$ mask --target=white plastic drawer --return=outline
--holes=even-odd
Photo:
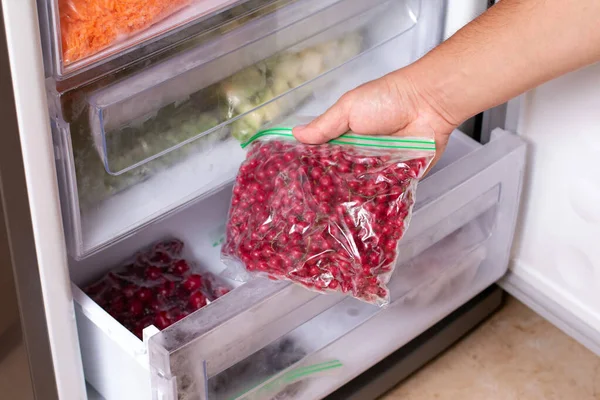
[[[412,223],[401,243],[399,264],[390,284],[392,301],[389,307],[382,309],[339,295],[320,295],[289,283],[257,279],[241,285],[229,294],[142,342],[127,331],[83,294],[75,289],[86,379],[106,398],[119,398],[114,393],[131,393],[135,399],[150,392],[155,398],[180,399],[263,398],[281,390],[292,391],[299,398],[319,398],[342,385],[412,339],[500,277],[505,273],[514,229],[524,165],[525,145],[517,136],[498,130],[493,141],[483,147],[458,131],[454,133],[446,153],[434,171],[420,183]],[[217,273],[224,268],[219,261],[219,239],[223,232],[230,192],[229,187],[115,245],[107,254],[98,254],[71,266],[74,283],[85,283],[135,249],[166,235],[174,235],[192,244],[194,257]]]
[[[438,42],[441,32],[442,0],[420,4],[419,0],[380,0],[366,3],[361,0],[343,0],[324,2],[317,0],[298,0],[293,3],[208,43],[197,47],[91,93],[82,92],[72,104],[68,123],[57,118],[55,129],[66,224],[71,255],[78,259],[91,255],[134,233],[146,225],[199,198],[210,195],[232,181],[245,154],[238,142],[268,123],[274,123],[290,114],[318,115],[347,90],[407,64]],[[261,75],[262,90],[246,86],[255,72]]]

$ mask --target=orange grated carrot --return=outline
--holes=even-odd
[[[191,3],[194,0],[59,0],[60,25],[62,38],[63,61],[65,65],[87,57],[130,35],[142,30],[163,19]]]

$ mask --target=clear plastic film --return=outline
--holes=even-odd
[[[92,55],[127,37],[143,30],[160,21],[192,3],[197,0],[59,0],[59,6],[63,61],[66,65]]]
[[[242,145],[248,149],[246,160],[240,168],[234,187],[225,243],[222,249],[222,260],[230,267],[232,278],[243,279],[251,275],[260,275],[276,280],[290,280],[318,292],[342,292],[372,304],[383,305],[389,303],[389,292],[386,286],[395,267],[398,244],[409,224],[418,180],[423,176],[435,154],[435,143],[432,133],[413,137],[365,136],[349,133],[322,145],[316,146],[301,144],[295,140],[289,127],[275,127],[259,132]]]
[[[296,339],[289,337],[285,337],[264,347],[245,359],[209,379],[209,399],[220,400],[242,399],[246,395],[260,387],[282,373],[295,365],[307,356],[307,350],[300,345]],[[282,393],[285,389],[278,385],[277,391]],[[274,398],[265,396],[264,398]]]
[[[161,330],[167,327],[229,292],[230,287],[217,277],[209,273],[200,272],[198,266],[183,255],[184,243],[177,239],[167,239],[139,252],[120,267],[113,269],[98,281],[88,286],[84,290],[90,297],[123,325],[141,339],[143,329],[152,324]]]

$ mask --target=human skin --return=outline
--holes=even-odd
[[[294,128],[294,134],[299,141],[311,144],[324,143],[350,130],[362,134],[403,136],[431,132],[435,135],[437,151],[435,162],[442,155],[453,129],[472,116],[512,98],[549,80],[600,60],[600,0],[502,0],[415,63],[363,85],[345,94],[327,111],[308,125]]]

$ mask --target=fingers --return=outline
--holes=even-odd
[[[295,127],[292,132],[298,141],[308,144],[321,144],[338,137],[345,133],[349,130],[349,111],[351,104],[351,92],[341,97],[330,109],[307,125]]]

